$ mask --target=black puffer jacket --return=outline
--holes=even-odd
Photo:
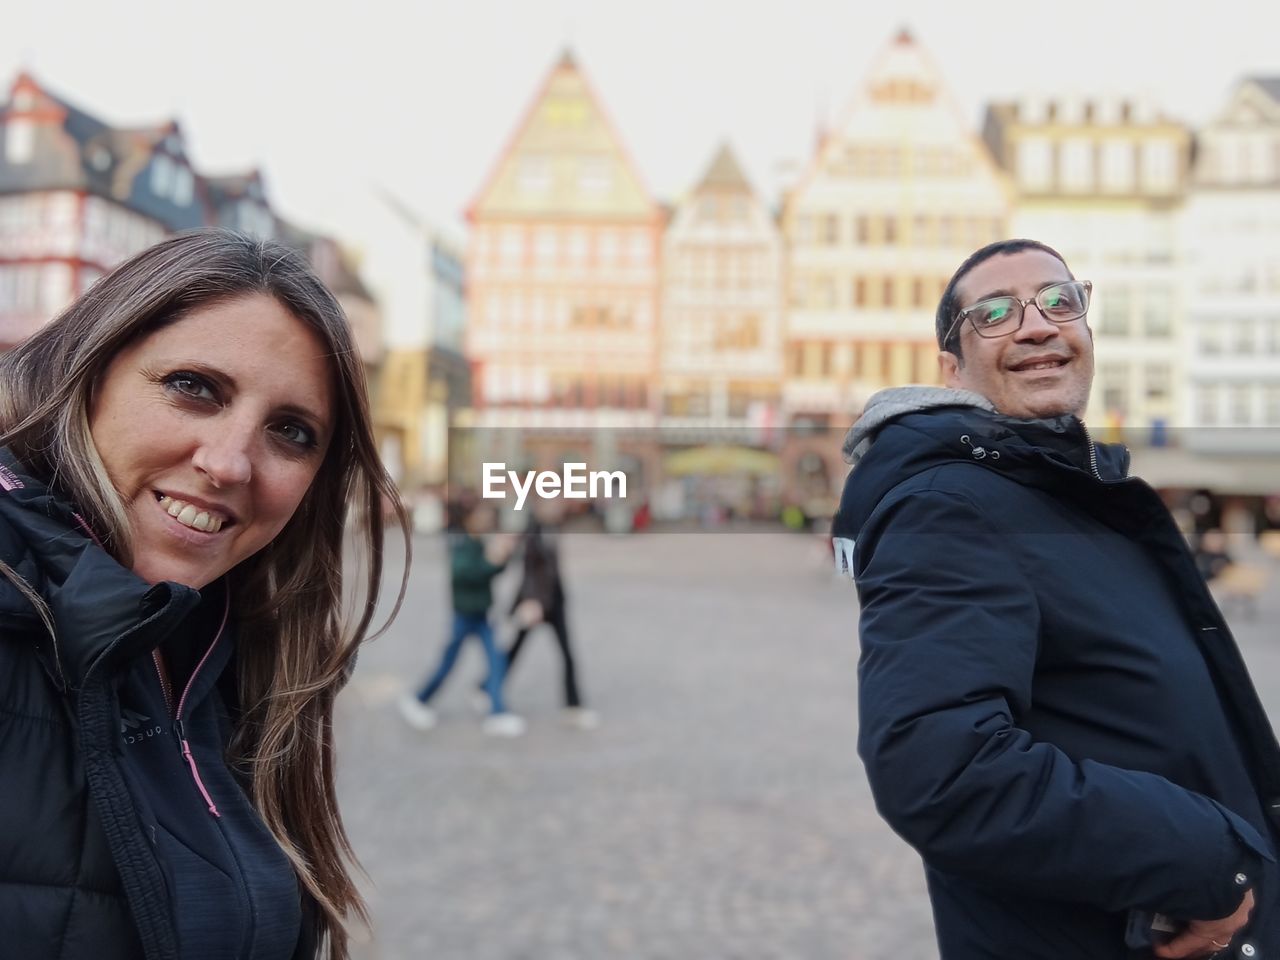
[[[294,872],[223,759],[234,719],[217,684],[234,657],[225,592],[216,586],[202,593],[173,583],[147,585],[97,546],[70,508],[0,449],[0,557],[46,601],[57,627],[56,639],[49,636],[30,601],[8,580],[0,576],[0,956],[68,960],[282,960],[314,956],[314,939],[300,935],[300,897]]]
[[[1280,812],[1280,749],[1231,635],[1167,510],[1146,483],[1126,478],[1127,452],[1094,444],[1076,418],[1021,422],[969,405],[912,411],[908,395],[897,394],[898,410],[852,440],[863,455],[848,479],[836,523],[837,549],[856,579],[862,610],[859,745],[879,811],[924,857],[941,953],[948,960],[1148,957],[1153,913],[1205,920],[1230,915],[1249,886],[1257,899],[1252,922],[1232,941],[1232,955],[1247,960],[1280,956],[1280,872],[1275,863]]]

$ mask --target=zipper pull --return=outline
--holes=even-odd
[[[189,767],[194,781],[207,806],[209,813],[215,817],[220,818],[220,814],[201,780],[197,766],[188,742],[185,738],[181,721],[177,720],[175,724],[175,731],[179,739],[181,752]]]

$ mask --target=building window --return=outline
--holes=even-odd
[[[1094,145],[1091,140],[1077,137],[1065,139],[1062,144],[1061,159],[1062,163],[1061,178],[1062,190],[1070,192],[1087,192],[1093,189],[1095,180],[1094,161]]]
[[[1270,319],[1262,324],[1262,333],[1263,337],[1262,352],[1269,354],[1275,354],[1280,353],[1280,319]]]
[[[1157,193],[1168,193],[1176,190],[1178,175],[1178,157],[1176,144],[1170,142],[1159,141],[1143,144],[1141,156],[1141,168],[1142,186],[1145,191]]]
[[[1134,146],[1129,140],[1111,139],[1102,143],[1101,170],[1101,182],[1103,191],[1113,193],[1125,193],[1133,190],[1135,181],[1135,153]]]
[[[749,314],[741,316],[722,316],[717,318],[715,333],[712,346],[714,350],[750,350],[758,347],[760,340],[760,321],[758,316]]]
[[[887,277],[882,282],[882,304],[886,307],[893,307],[895,300],[895,282],[893,277]]]
[[[509,265],[515,265],[521,262],[523,255],[523,237],[520,228],[512,226],[503,228],[500,234],[499,247],[499,253],[502,263]]]
[[[860,244],[865,245],[870,243],[870,229],[869,218],[865,215],[860,215],[855,218],[855,226],[857,241]]]
[[[1128,377],[1129,371],[1125,364],[1101,364],[1099,370],[1099,375],[1103,405],[1106,412],[1124,414],[1128,412],[1128,396],[1129,390]]]
[[[172,184],[174,173],[174,167],[170,158],[163,154],[158,154],[153,157],[151,168],[151,189],[157,196],[169,196],[172,189]]]
[[[792,307],[802,308],[806,306],[808,297],[808,285],[806,279],[802,277],[796,277],[791,281],[790,302]]]
[[[535,195],[545,194],[550,190],[552,183],[552,169],[550,159],[542,156],[523,156],[519,162],[517,172],[517,185],[520,193]]]
[[[1263,386],[1263,422],[1269,426],[1280,426],[1280,384],[1271,383]]]
[[[853,281],[852,300],[853,304],[858,307],[865,306],[867,301],[867,285],[864,277],[856,277]]]
[[[923,215],[917,215],[913,218],[911,242],[917,246],[927,246],[931,241],[929,226],[929,218]]]
[[[1171,391],[1172,375],[1169,365],[1165,364],[1148,364],[1145,369],[1145,393],[1147,401],[1161,403],[1169,401]]]
[[[821,375],[823,359],[822,357],[823,345],[816,341],[806,341],[803,346],[804,354],[803,358],[802,375],[803,379],[818,379]]]
[[[803,375],[803,366],[804,352],[802,344],[790,344],[787,349],[787,371],[790,376],[799,377]]]
[[[1130,332],[1131,299],[1129,289],[1120,283],[1106,289],[1105,296],[1099,304],[1101,311],[1101,317],[1098,328],[1100,334],[1112,336],[1128,336]]]
[[[556,258],[557,250],[557,239],[555,231],[551,228],[542,227],[537,229],[534,235],[534,255],[537,262],[544,265],[553,263]]]
[[[173,199],[176,205],[185,207],[191,203],[193,196],[194,178],[189,168],[180,165],[177,169],[174,181]]]
[[[1206,356],[1213,356],[1220,355],[1223,350],[1223,343],[1222,332],[1218,325],[1220,321],[1210,318],[1202,322],[1198,340],[1199,351]]]
[[[1220,391],[1218,386],[1213,384],[1202,384],[1196,392],[1196,411],[1199,424],[1205,426],[1216,426],[1221,422],[1220,411]]]
[[[613,169],[607,157],[589,157],[582,161],[579,171],[579,188],[582,193],[590,197],[601,197],[611,192],[613,188]]]
[[[1229,350],[1237,354],[1248,355],[1254,352],[1256,342],[1255,331],[1255,326],[1251,320],[1238,320],[1232,327],[1232,338]]]
[[[897,230],[897,222],[895,217],[891,216],[886,216],[883,221],[884,243],[891,245],[898,243]]]
[[[1252,399],[1250,386],[1246,384],[1234,384],[1229,387],[1228,394],[1229,414],[1230,422],[1235,425],[1248,425],[1252,423]]]
[[[820,277],[815,280],[813,285],[814,299],[814,306],[820,309],[833,309],[836,305],[835,285],[831,277]]]
[[[596,252],[596,262],[600,264],[611,265],[617,261],[620,249],[620,243],[617,233],[612,230],[604,230],[597,235]]]
[[[584,265],[587,259],[588,243],[586,230],[580,228],[573,228],[568,235],[567,250],[570,263],[576,266]]]
[[[1156,338],[1168,338],[1172,336],[1173,326],[1173,299],[1168,289],[1163,287],[1149,287],[1145,292],[1143,316],[1144,316],[1144,332],[1146,336]]]
[[[27,119],[12,119],[3,127],[5,143],[5,157],[9,163],[17,165],[29,162],[33,154],[35,129],[34,123]]]
[[[1052,187],[1053,177],[1053,148],[1049,139],[1040,137],[1032,138],[1028,137],[1019,143],[1017,149],[1017,164],[1018,178],[1023,189],[1030,191],[1048,190]]]
[[[650,237],[645,230],[636,230],[631,233],[628,252],[631,263],[635,266],[644,266],[650,263],[651,257]]]
[[[917,277],[912,279],[911,284],[912,295],[911,296],[911,305],[917,308],[925,306],[925,284],[922,278]]]
[[[837,215],[833,214],[828,214],[823,219],[823,228],[822,241],[824,245],[833,246],[837,244],[839,239],[839,219]]]

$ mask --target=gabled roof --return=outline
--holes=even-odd
[[[1255,76],[1245,78],[1250,82],[1254,83],[1270,96],[1273,99],[1280,103],[1280,76],[1263,77]]]
[[[163,143],[173,137],[178,143],[174,158],[185,161],[180,128],[176,120],[135,128],[113,128],[48,90],[27,72],[19,73],[11,86],[9,99],[0,109],[0,119],[10,124],[21,118],[30,118],[35,128],[30,160],[13,164],[0,157],[0,192],[19,192],[70,189],[81,190],[125,203],[174,230],[196,226],[203,217],[196,207],[175,205],[171,198],[152,193],[146,178],[139,177]]]
[[[251,196],[255,199],[265,201],[264,179],[259,169],[255,168],[245,172],[215,175],[207,175],[203,177],[210,202],[216,206]]]
[[[603,106],[571,51],[565,50],[548,73],[486,180],[467,210],[468,219],[486,216],[535,219],[586,218],[653,220],[660,214]],[[528,188],[533,179],[540,183],[537,189]],[[594,180],[595,191],[583,186]]]
[[[841,114],[837,123],[823,133],[805,169],[783,200],[784,209],[806,193],[815,179],[834,163],[839,163],[839,155],[850,142],[899,143],[907,134],[895,123],[886,124],[879,118],[884,108],[897,109],[907,104],[933,110],[954,132],[955,140],[969,145],[978,164],[1007,192],[1008,177],[965,119],[934,60],[905,26],[882,48],[860,86]]]
[[[726,141],[719,148],[714,158],[696,187],[695,192],[710,189],[751,193],[752,187],[742,170],[730,145]]]

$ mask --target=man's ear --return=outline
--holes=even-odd
[[[963,366],[963,360],[955,354],[949,351],[940,351],[938,355],[938,362],[944,386],[955,388],[960,387],[960,372]]]

